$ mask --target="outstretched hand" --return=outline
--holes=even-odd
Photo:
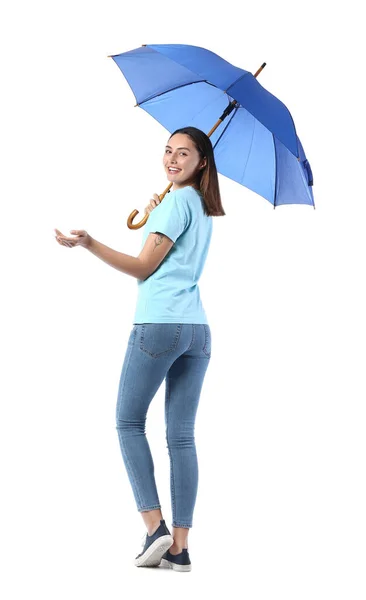
[[[57,233],[55,237],[58,243],[63,246],[72,247],[79,245],[88,248],[91,242],[91,236],[84,230],[71,230],[70,233],[75,235],[75,237],[67,237],[62,234],[59,230],[55,229],[53,230]]]

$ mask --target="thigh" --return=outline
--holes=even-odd
[[[165,410],[165,420],[168,435],[172,433],[177,429],[181,432],[191,432],[193,428],[202,388],[204,380],[210,360],[209,358],[202,356],[195,357],[187,355],[181,355],[172,365],[169,370],[166,377]]]
[[[180,324],[157,324],[134,324],[130,334],[120,377],[116,413],[116,419],[143,419],[146,415],[150,403],[164,380],[169,369],[175,357],[174,352],[180,336]]]

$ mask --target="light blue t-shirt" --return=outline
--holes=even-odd
[[[159,232],[170,238],[174,243],[171,249],[155,271],[145,281],[137,280],[138,288],[137,302],[133,324],[150,323],[185,323],[208,324],[207,317],[201,301],[198,284],[207,256],[212,234],[212,216],[208,216],[204,213],[202,194],[191,185],[168,192],[162,201],[151,213],[143,230],[141,250],[144,245],[147,237],[152,232]]]

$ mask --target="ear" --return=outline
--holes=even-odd
[[[207,163],[207,159],[204,159],[204,164],[199,168],[201,169],[205,167]]]

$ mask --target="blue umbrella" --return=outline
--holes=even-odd
[[[312,189],[313,183],[312,171],[299,138],[290,112],[282,102],[260,85],[256,78],[266,63],[254,74],[234,66],[211,51],[195,46],[179,44],[163,44],[159,45],[145,45],[130,51],[111,56],[124,75],[136,98],[137,106],[149,113],[171,133],[180,127],[193,126],[207,133],[211,140],[218,172],[255,192],[269,201],[274,207],[285,204],[307,204],[315,207]],[[139,211],[135,210],[130,216],[127,223],[130,228],[140,228],[149,217],[148,213],[140,223],[133,225],[132,220]],[[161,201],[171,187],[172,181],[160,197]]]

